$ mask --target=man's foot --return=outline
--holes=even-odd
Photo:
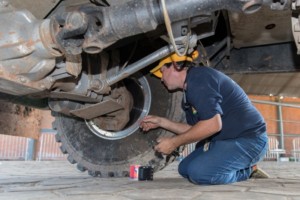
[[[253,167],[252,165],[252,172],[250,176],[250,178],[256,178],[254,179],[265,178],[269,178],[270,176],[264,171],[258,167],[256,166],[258,165],[254,165]]]

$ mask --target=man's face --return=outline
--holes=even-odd
[[[168,67],[165,65],[160,69],[162,74],[162,78],[161,79],[164,84],[168,89],[169,90],[173,90],[178,89],[178,81],[177,79],[178,75],[178,71],[176,70],[175,69],[173,64],[172,63],[170,67]]]

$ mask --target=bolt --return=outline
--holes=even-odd
[[[188,31],[188,28],[186,27],[182,27],[181,32],[182,37],[183,36],[187,35]]]
[[[71,28],[68,28],[72,30],[76,29],[80,29],[86,25],[87,24],[87,20],[88,20],[86,16],[83,13],[79,12],[73,12],[69,13],[66,20],[66,24]]]
[[[27,81],[25,77],[21,76],[20,75],[19,80],[21,83],[26,83]]]
[[[98,79],[94,79],[96,80],[92,80],[90,84],[90,87],[95,90],[100,89],[102,86],[102,84],[100,80]]]

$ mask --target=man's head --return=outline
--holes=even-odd
[[[184,68],[185,64],[192,62],[197,58],[199,54],[198,51],[194,51],[189,55],[183,56],[179,56],[175,53],[172,54],[162,59],[157,66],[150,71],[152,73],[159,78],[162,78],[161,68],[164,66],[168,66],[167,67],[171,66],[171,64],[174,64],[178,69],[179,70],[183,68]],[[176,64],[177,63],[179,64]]]
[[[198,53],[199,52],[195,51],[190,55],[184,56],[178,56],[178,55],[174,53],[167,57],[166,57],[160,61],[158,65],[149,72],[153,73],[156,76],[160,78],[168,89],[170,90],[174,90],[183,87],[183,84],[185,80],[186,74],[186,69],[191,66],[193,65],[193,61],[198,57]]]

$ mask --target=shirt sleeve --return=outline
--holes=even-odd
[[[194,112],[193,112],[196,116],[198,120],[207,120],[211,118],[217,114],[224,115],[222,110],[221,105],[223,99],[220,91],[220,87],[219,83],[218,78],[213,75],[215,74],[205,73],[193,73],[190,77],[188,83],[188,100],[191,105]]]

